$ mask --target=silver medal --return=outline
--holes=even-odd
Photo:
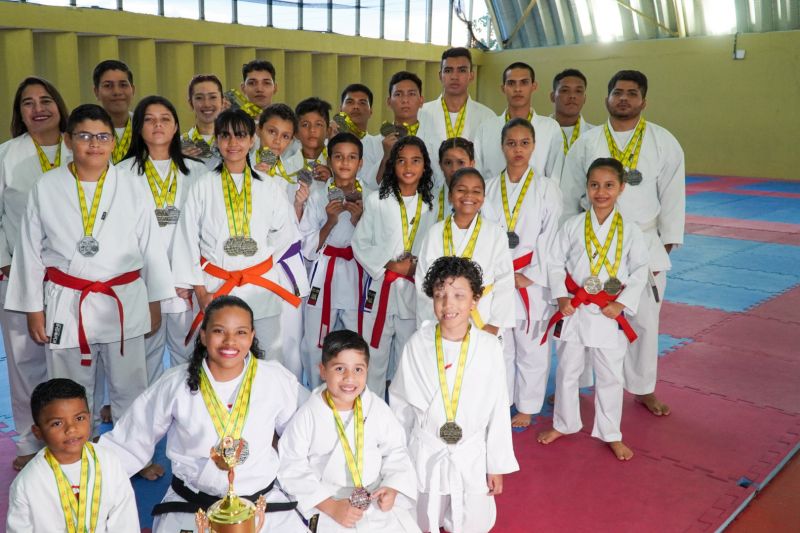
[[[444,424],[440,427],[439,435],[442,440],[448,444],[455,444],[459,442],[462,438],[463,432],[459,425],[454,422],[449,421]]]
[[[346,113],[339,113],[333,116],[333,120],[337,125],[340,132],[345,132],[354,133],[350,127],[347,123],[346,118]]]
[[[80,254],[86,257],[91,257],[97,254],[99,250],[99,243],[94,237],[90,236],[84,236],[77,244],[77,248]]]
[[[642,183],[643,177],[640,171],[636,169],[630,169],[624,174],[625,182],[630,185],[636,186]]]
[[[230,464],[238,451],[240,453],[236,459],[235,466],[240,466],[249,458],[249,443],[244,439],[234,439],[226,436],[215,448],[215,451]],[[240,442],[241,444],[241,450],[239,451]]]
[[[370,494],[365,488],[361,487],[354,488],[354,489],[349,498],[349,502],[351,506],[359,509],[364,510],[368,509],[371,503]]]
[[[600,293],[603,289],[603,283],[598,276],[589,276],[585,281],[583,286],[585,290],[588,294],[593,295]]]
[[[297,178],[298,182],[303,183],[309,186],[313,183],[314,177],[313,171],[305,168],[302,169],[297,172]]]
[[[250,237],[238,236],[232,236],[224,242],[223,248],[226,254],[230,256],[242,256],[249,257],[256,254],[258,247],[256,241]]]
[[[612,296],[615,296],[621,292],[622,288],[622,283],[618,278],[614,277],[610,277],[604,284],[603,288],[606,293]]]
[[[333,187],[328,189],[328,202],[337,201],[345,201],[345,194],[343,190],[337,187]]]
[[[271,167],[275,165],[278,160],[278,156],[268,148],[262,148],[259,152],[259,157],[260,161],[266,164]]]

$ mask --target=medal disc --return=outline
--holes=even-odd
[[[244,256],[249,257],[254,255],[257,251],[258,247],[256,241],[250,237],[238,236],[233,236],[226,240],[223,246],[225,253],[230,256]]]
[[[166,209],[162,208],[156,208],[154,212],[155,212],[156,219],[159,227],[163,227],[167,225],[167,214]]]
[[[399,134],[398,128],[393,124],[389,122],[384,122],[380,128],[380,132],[382,136],[386,137],[393,134],[397,133]]]
[[[603,283],[598,276],[590,276],[585,280],[584,284],[584,288],[587,293],[593,295],[597,294],[603,290]]]
[[[242,255],[240,251],[240,245],[237,244],[236,237],[230,237],[225,241],[223,245],[223,249],[226,254],[230,256],[235,256]]]
[[[514,249],[519,245],[520,240],[518,234],[512,231],[508,231],[510,232],[507,232],[509,248]]]
[[[345,201],[345,195],[343,190],[337,187],[333,187],[328,189],[328,202],[335,201]]]
[[[642,183],[643,177],[640,171],[636,169],[631,169],[625,173],[625,182],[632,186],[636,186]]]
[[[80,254],[86,257],[91,257],[97,254],[99,250],[99,243],[96,239],[91,236],[85,236],[77,243],[77,248]]]
[[[346,121],[346,115],[343,113],[339,113],[333,116],[333,120],[338,126],[340,132],[348,132],[352,133],[352,132]]]
[[[256,241],[250,237],[240,237],[242,243],[241,246],[241,255],[248,257],[254,256],[258,249]]]
[[[408,130],[405,126],[401,125],[396,125],[395,127],[397,134],[399,138],[402,138],[408,135]]]
[[[278,156],[268,148],[259,150],[259,155],[260,161],[265,163],[271,167],[275,165],[278,159]]]
[[[304,168],[298,171],[297,178],[298,182],[304,183],[309,186],[314,182],[314,176],[313,171]]]
[[[351,506],[359,509],[364,510],[368,509],[371,503],[370,494],[364,487],[358,487],[354,489],[349,498],[349,502]]]
[[[604,284],[603,288],[606,293],[612,296],[614,296],[620,293],[622,289],[622,283],[618,278],[614,277],[610,277]]]
[[[362,193],[357,190],[355,190],[349,193],[345,193],[345,200],[349,202],[354,203],[362,200]]]
[[[441,439],[448,444],[456,444],[461,440],[462,436],[462,430],[459,425],[454,422],[447,422],[441,426],[439,433]]]
[[[180,209],[172,205],[168,205],[165,209],[166,213],[166,224],[172,225],[176,224],[179,220],[180,214]]]

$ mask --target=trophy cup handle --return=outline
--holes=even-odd
[[[206,533],[207,530],[210,531],[210,525],[208,517],[202,509],[198,509],[195,515],[195,523],[199,533]]]
[[[265,522],[266,509],[267,505],[266,499],[264,495],[261,495],[256,502],[256,517],[255,533],[259,533],[263,526]]]

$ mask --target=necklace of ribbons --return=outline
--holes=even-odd
[[[291,174],[288,174],[282,161],[280,157],[278,157],[274,165],[271,166],[267,174],[273,177],[278,175],[290,184],[294,185],[298,182],[292,179],[292,176],[296,176],[299,172],[295,172]],[[261,162],[260,149],[256,154],[257,164]]]
[[[604,126],[604,131],[609,151],[612,157],[620,161],[627,170],[632,170],[637,168],[638,162],[646,127],[646,121],[641,117],[638,123],[631,138],[623,151],[620,150],[614,139],[607,122]]]
[[[234,96],[236,101],[235,103],[254,120],[257,120],[263,110],[260,107],[250,101],[238,88],[231,89],[231,92]]]
[[[356,125],[348,114],[340,111],[339,115],[342,116],[345,123],[350,131],[354,134],[360,139],[362,139],[366,136],[367,132]]]
[[[70,483],[58,462],[49,449],[45,449],[44,457],[54,474],[59,495],[60,502],[66,525],[67,533],[92,533],[96,531],[99,513],[102,482],[102,473],[97,455],[92,444],[87,442],[84,446],[81,453],[81,462],[79,492],[76,498]],[[89,511],[90,516],[87,528],[86,521],[89,479],[89,458],[90,454],[93,461],[93,478],[92,496]]]
[[[362,187],[358,179],[354,179],[354,185],[355,191],[359,192],[357,193],[362,193]],[[328,188],[329,191],[334,189],[337,188],[341,188],[336,185],[335,178],[330,180],[332,181],[329,183]]]
[[[573,131],[569,140],[568,140],[564,130],[560,128],[562,133],[563,141],[563,151],[565,156],[571,147],[578,138],[580,134],[580,117],[574,126]]]
[[[534,175],[532,167],[526,176],[513,211],[510,211],[507,191],[506,178],[506,171],[501,172],[501,196],[505,218],[509,232],[514,232],[521,209],[520,209],[525,196]]]
[[[447,187],[446,183],[440,191],[438,200],[439,204],[439,211],[437,221],[441,221],[444,219],[445,197],[445,190]]]
[[[53,162],[51,163],[44,151],[36,140],[31,137],[36,148],[41,169],[43,173],[58,167],[61,165],[62,136],[59,135],[55,157]]]
[[[409,230],[409,224],[404,199],[398,194],[397,200],[399,204],[401,215],[402,230],[403,236],[404,252],[409,253],[411,252],[420,223],[421,215],[421,211],[423,200],[420,194],[417,192],[417,203],[415,216],[412,220],[412,225],[410,233]]]
[[[452,223],[453,225],[452,214],[444,221],[443,236],[444,256],[455,256],[455,248],[453,240],[453,236]],[[474,228],[470,237],[468,243],[461,256],[462,258],[471,259],[473,255],[477,240],[481,227],[482,222],[480,213],[478,213]]]
[[[162,208],[170,205],[174,205],[177,191],[177,177],[178,171],[177,166],[174,161],[170,161],[169,173],[166,179],[162,179],[150,158],[145,161],[145,174],[157,208]]]
[[[416,136],[419,128],[420,126],[420,122],[418,121],[414,124],[410,124],[403,122],[402,125],[407,131],[409,135],[413,135]]]
[[[448,387],[445,373],[444,354],[441,327],[438,323],[435,332],[435,338],[439,381],[447,422],[454,422],[456,416],[469,345],[470,333],[471,325],[469,325],[465,336],[461,343],[459,359],[457,365],[455,378],[451,395]]]
[[[447,138],[461,137],[465,126],[466,112],[467,104],[466,101],[458,112],[455,128],[453,126],[451,120],[450,113],[444,98],[442,95],[441,101],[446,129]]]
[[[117,136],[116,128],[113,129],[114,135],[116,142],[112,155],[112,162],[115,164],[119,163],[126,155],[130,147],[132,134],[131,127],[131,120],[129,118],[126,124],[123,134],[121,138]]]
[[[304,166],[309,169],[311,169],[311,162],[315,163],[319,165],[323,165],[320,158],[324,157],[327,162],[328,158],[328,154],[327,147],[323,147],[322,151],[320,153],[317,157],[313,159],[304,157]]]
[[[249,223],[252,215],[252,199],[251,195],[252,177],[249,167],[245,165],[243,181],[241,192],[237,191],[236,185],[231,175],[226,166],[223,166],[222,173],[222,185],[224,200],[230,235],[246,237],[250,235]]]
[[[207,142],[205,139],[196,127],[191,130],[191,135],[190,139],[195,142],[201,142],[205,143],[209,147],[213,146],[216,137],[212,135],[211,139]]]
[[[623,238],[623,222],[620,213],[616,212],[604,244],[601,246],[594,231],[591,219],[591,212],[586,210],[585,223],[585,241],[586,251],[589,259],[591,275],[598,276],[604,264],[610,277],[615,278],[621,262]],[[608,253],[615,234],[617,235],[617,239],[614,263],[610,264],[607,258]],[[596,256],[597,260],[593,261]]]
[[[228,410],[226,405],[218,397],[213,388],[204,368],[201,367],[199,388],[205,404],[219,438],[230,437],[236,440],[240,439],[249,410],[252,386],[257,368],[256,358],[250,353],[250,358],[241,384],[232,408]]]
[[[533,111],[529,109],[529,112],[527,116],[527,121],[531,123],[533,116]],[[505,121],[506,123],[511,120],[510,112],[506,111],[505,116]]]
[[[103,188],[108,170],[108,166],[103,172],[97,182],[90,209],[87,206],[85,194],[78,175],[74,162],[69,164],[69,169],[75,179],[84,232],[84,236],[92,236]]]
[[[361,397],[356,397],[354,404],[355,448],[355,455],[347,438],[343,422],[333,402],[330,392],[326,390],[324,395],[327,403],[333,412],[339,440],[342,446],[348,468],[356,488],[363,488],[363,480],[362,480],[364,460],[364,421]]]

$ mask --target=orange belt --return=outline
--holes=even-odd
[[[414,284],[414,280],[412,277],[400,274],[386,269],[383,280],[376,318],[373,326],[373,330],[370,343],[372,347],[378,349],[386,317],[389,295],[391,286],[397,279],[405,279]]]
[[[526,333],[530,328],[530,303],[527,288],[519,288],[518,291],[523,302],[525,309],[527,326],[526,327]],[[528,253],[513,260],[513,267],[515,272],[531,264],[533,255],[533,251]]]
[[[114,298],[117,304],[119,317],[120,331],[120,351],[124,355],[124,315],[122,303],[112,287],[131,283],[140,277],[140,270],[132,271],[117,276],[105,281],[92,281],[69,275],[54,267],[47,267],[46,272],[46,279],[58,285],[71,289],[81,291],[79,300],[78,319],[78,335],[82,366],[91,366],[91,352],[83,324],[82,305],[86,297],[91,293],[100,293]]]
[[[332,299],[331,292],[332,281],[336,259],[343,259],[349,261],[354,260],[353,250],[350,246],[342,248],[326,245],[322,253],[329,258],[325,274],[323,289],[322,304],[322,314],[318,342],[318,347],[322,348],[322,342],[326,334],[330,332],[331,322],[331,303]],[[359,280],[356,292],[356,301],[359,309],[358,332],[360,336],[362,333],[363,311],[360,305],[360,299],[363,282],[363,267],[356,261],[359,275]]]
[[[295,307],[300,305],[301,299],[278,284],[262,277],[266,273],[273,267],[273,260],[271,255],[267,260],[250,267],[236,271],[228,271],[211,263],[201,256],[201,269],[210,275],[224,281],[221,287],[214,293],[213,298],[228,294],[235,288],[250,284],[257,285],[274,293]],[[203,320],[204,310],[200,310],[193,322],[185,339],[185,344],[188,345],[197,328]]]

